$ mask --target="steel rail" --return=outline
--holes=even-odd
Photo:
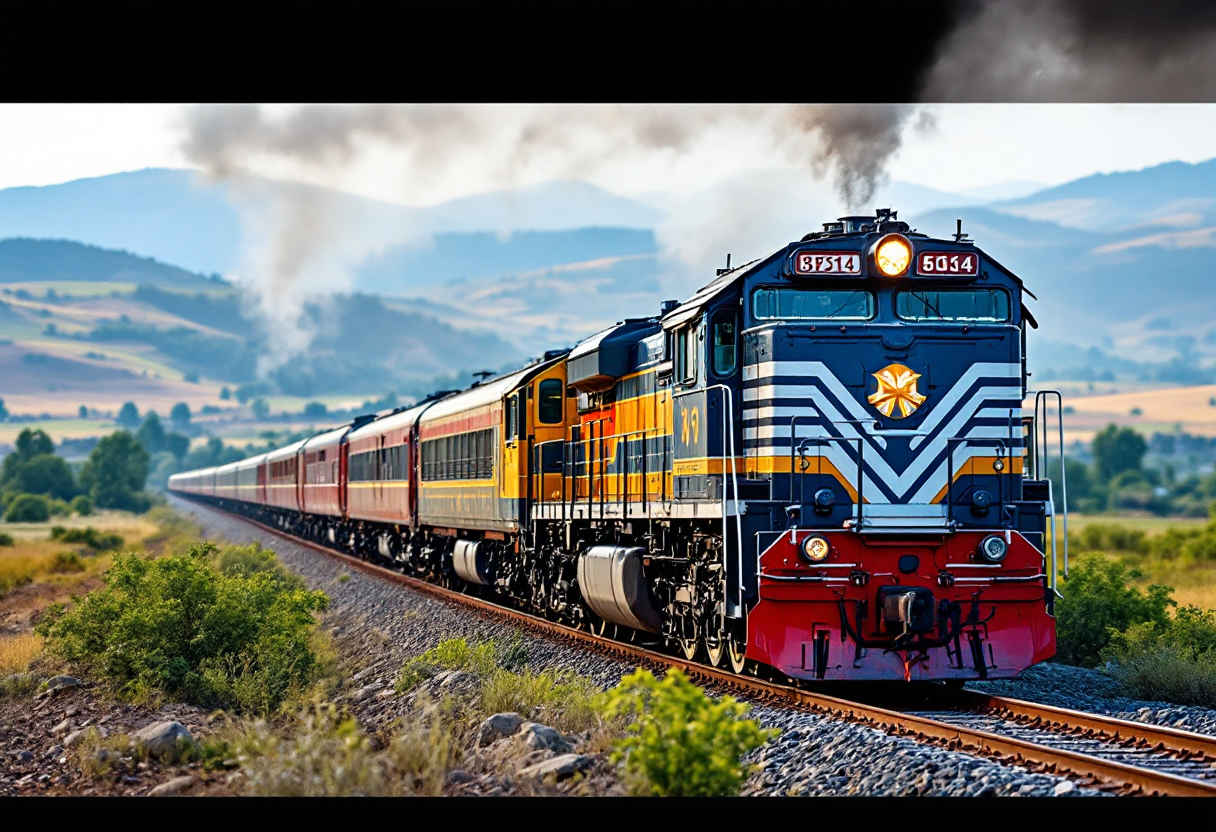
[[[603,651],[654,666],[679,668],[692,678],[747,694],[763,701],[781,702],[867,725],[891,734],[942,745],[950,749],[992,757],[1001,762],[1031,767],[1037,765],[1058,774],[1106,782],[1111,787],[1134,793],[1177,796],[1216,796],[1216,780],[1204,781],[1153,770],[924,717],[745,676],[593,634],[418,579],[360,559],[239,514],[208,507],[351,566],[361,572],[401,584],[431,596],[479,609],[493,616],[524,623],[529,627],[567,640],[593,644]],[[1129,730],[1128,737],[1161,744],[1163,750],[1206,755],[1216,740],[1181,731],[965,691],[951,691],[948,695],[982,708],[1004,709],[1031,719],[1053,720],[1065,726],[1094,726],[1095,730]]]

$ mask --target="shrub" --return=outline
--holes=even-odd
[[[70,529],[60,526],[53,526],[51,530],[51,539],[65,543],[83,543],[96,551],[115,550],[123,546],[125,541],[123,537],[114,533],[104,534],[90,526],[83,529],[76,528]]]
[[[569,672],[547,669],[538,673],[499,670],[488,677],[481,686],[480,707],[487,714],[515,712],[552,726],[565,733],[581,732],[594,726],[597,721],[599,688],[589,679]]]
[[[496,669],[496,644],[492,641],[471,645],[462,637],[442,641],[435,647],[411,659],[403,666],[396,683],[395,688],[398,693],[408,692],[443,670],[461,670],[484,676],[490,675]]]
[[[75,552],[59,552],[55,556],[49,568],[49,572],[60,574],[84,571],[85,566],[81,559],[80,555]]]
[[[222,574],[248,577],[259,574],[266,574],[285,589],[305,589],[305,584],[302,578],[286,569],[278,560],[273,550],[264,549],[259,541],[245,546],[232,545],[213,549],[212,561]]]
[[[0,546],[14,546],[15,544],[14,538],[10,535],[6,533],[0,532]]]
[[[49,508],[46,498],[40,495],[26,494],[20,494],[10,503],[4,519],[8,522],[44,522],[49,519]]]
[[[47,609],[35,630],[46,639],[47,649],[111,684],[120,696],[141,700],[159,693],[211,706],[232,707],[265,713],[274,710],[311,680],[317,661],[308,638],[314,625],[312,613],[327,607],[324,593],[285,588],[269,574],[224,575],[209,562],[216,547],[201,545],[186,554],[156,558],[135,554],[117,555],[103,587],[82,598],[74,595],[75,607],[68,612],[59,604]]]
[[[455,725],[443,715],[443,708],[437,709],[429,717],[414,721],[381,750],[360,730],[355,720],[330,704],[314,704],[299,714],[286,731],[280,733],[264,722],[225,730],[203,742],[204,766],[210,768],[227,758],[241,761],[246,791],[256,795],[279,796],[337,796],[352,795],[385,796],[407,794],[440,795],[451,765],[460,755]]]
[[[82,494],[73,498],[69,505],[72,512],[80,516],[89,516],[93,514],[94,510],[93,503],[90,497]]]
[[[1110,644],[1102,656],[1113,663],[1113,674],[1130,694],[1143,698],[1163,700],[1185,705],[1216,706],[1216,613],[1193,606],[1178,609],[1175,616],[1165,622],[1146,622],[1132,625],[1122,632],[1112,633]]]
[[[1126,630],[1130,625],[1144,622],[1167,623],[1168,609],[1176,603],[1170,598],[1172,588],[1154,585],[1144,592],[1128,584],[1128,580],[1141,576],[1137,571],[1131,570],[1122,562],[1109,560],[1100,555],[1092,554],[1078,557],[1069,577],[1062,587],[1063,598],[1056,603],[1057,661],[1087,667],[1096,667],[1101,653],[1110,643],[1111,633]]]
[[[1129,552],[1143,554],[1149,551],[1148,539],[1145,532],[1128,528],[1117,524],[1094,523],[1087,526],[1075,537],[1070,541],[1070,545],[1080,551]]]
[[[755,721],[742,718],[749,707],[726,695],[716,702],[691,682],[678,669],[669,670],[661,682],[643,668],[626,677],[605,696],[605,713],[610,717],[629,717],[635,721],[629,726],[630,735],[619,741],[614,761],[623,759],[635,792],[659,796],[709,796],[737,794],[746,774],[740,758],[778,733],[772,729],[761,729]]]

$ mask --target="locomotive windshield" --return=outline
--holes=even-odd
[[[858,290],[828,290],[787,287],[760,287],[753,293],[753,315],[757,319],[802,320],[831,319],[848,320],[867,320],[873,317],[875,312],[875,297],[873,292]]]
[[[945,289],[939,290],[899,291],[896,296],[896,312],[900,318],[913,321],[950,322],[1007,322],[1010,318],[1010,305],[1009,294],[999,289]]]

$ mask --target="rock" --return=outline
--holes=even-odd
[[[51,729],[52,734],[58,735],[59,734],[63,734],[69,732],[71,725],[70,719],[65,719]]]
[[[85,683],[71,676],[58,675],[46,680],[46,690],[40,693],[38,697],[51,696],[55,696],[74,687],[79,687]]]
[[[1053,790],[1053,795],[1058,797],[1072,792],[1075,788],[1074,782],[1065,780],[1058,783]]]
[[[24,763],[33,762],[35,758],[34,754],[27,750],[21,750],[15,754],[18,761]]]
[[[561,754],[571,753],[574,749],[561,733],[551,727],[531,722],[525,722],[519,727],[523,745],[530,750],[546,749]]]
[[[524,721],[521,714],[511,712],[495,714],[485,720],[479,725],[476,743],[478,747],[485,747],[501,738],[513,736],[518,732]]]
[[[66,748],[70,748],[74,747],[84,740],[90,732],[90,729],[80,729],[68,734],[63,741]]]
[[[476,778],[471,774],[459,769],[455,769],[449,773],[446,782],[450,785],[457,785],[474,781]]]
[[[525,768],[518,771],[518,776],[542,778],[550,774],[561,780],[590,767],[593,761],[590,756],[571,753],[566,753]]]
[[[148,792],[146,796],[177,796],[194,785],[198,781],[195,777],[188,775],[173,778],[166,782],[155,787]]]
[[[167,762],[175,762],[182,751],[194,745],[194,738],[184,726],[174,721],[166,721],[147,726],[132,735],[140,752],[148,756],[159,758]]]
[[[55,745],[46,751],[45,756],[49,758],[52,757],[56,757],[62,754],[64,750],[64,746]]]
[[[352,699],[356,703],[364,701],[374,695],[379,690],[381,686],[377,684],[371,684],[360,689],[353,694]]]

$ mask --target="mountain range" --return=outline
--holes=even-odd
[[[679,269],[679,246],[700,243],[725,257],[729,236],[698,240],[694,207],[739,205],[748,181],[714,187],[689,201],[658,193],[631,200],[584,182],[562,182],[471,196],[424,208],[401,206],[301,184],[269,181],[207,183],[192,171],[151,169],[43,187],[0,189],[0,284],[50,280],[107,281],[123,287],[149,286],[170,292],[229,293],[233,315],[243,313],[233,288],[219,277],[250,268],[241,253],[251,242],[247,215],[262,200],[322,206],[329,215],[382,241],[355,252],[342,291],[381,296],[383,308],[458,333],[505,362],[571,343],[612,320],[652,313],[664,297],[684,297],[713,276]],[[1216,353],[1216,294],[1209,286],[1216,235],[1216,160],[1195,164],[1174,162],[1138,171],[1095,175],[1052,187],[1017,182],[960,195],[897,181],[881,186],[874,204],[891,205],[918,230],[943,237],[954,233],[957,219],[978,245],[1016,273],[1039,299],[1029,304],[1042,326],[1030,349],[1031,364],[1046,374],[1081,376],[1106,373],[1164,380],[1210,381]],[[772,249],[827,220],[823,207],[789,198],[798,188],[774,172],[770,177],[781,227],[774,232],[761,217],[753,221]],[[442,363],[400,343],[393,355],[416,355],[418,375],[431,377]],[[394,338],[416,341],[428,327],[416,322]],[[34,244],[52,239],[78,241],[78,246]],[[189,309],[178,313],[178,325],[190,320]],[[430,331],[434,344],[449,342]]]

